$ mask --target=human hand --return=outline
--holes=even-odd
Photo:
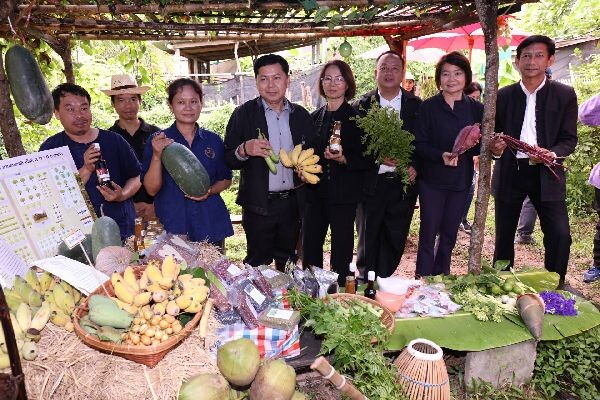
[[[415,182],[417,176],[417,172],[414,167],[410,166],[407,168],[408,179],[411,184]]]
[[[212,193],[211,192],[212,187],[209,187],[209,188],[206,194],[202,196],[198,197],[190,196],[186,194],[185,197],[192,200],[197,201],[203,201],[207,199]]]
[[[100,157],[101,153],[100,149],[96,148],[93,143],[86,149],[83,156],[84,160],[84,167],[90,171],[90,172],[94,172],[96,168],[95,164]]]
[[[166,137],[164,132],[161,131],[157,133],[152,137],[152,147],[154,156],[161,157],[164,148],[174,142],[174,140]]]
[[[492,136],[489,142],[489,148],[492,154],[498,157],[502,155],[504,151],[507,146],[505,141],[504,141],[500,135],[496,135]]]
[[[385,157],[384,158],[382,163],[385,165],[395,167],[397,166],[397,161],[391,158]]]
[[[544,164],[546,160],[550,159],[552,161],[556,158],[555,154],[551,151],[547,149],[541,147],[535,146],[536,152],[537,153],[528,153],[531,162],[535,163],[536,164],[540,163]]]
[[[123,201],[123,194],[122,187],[115,183],[111,181],[109,185],[98,185],[96,186],[99,191],[107,202],[118,202]]]
[[[265,139],[252,139],[245,142],[245,146],[243,146],[246,152],[246,156],[269,157],[271,149],[271,146],[269,141]]]
[[[324,152],[324,157],[329,160],[336,161],[342,164],[346,164],[346,159],[344,155],[343,154],[343,150],[341,147],[338,153],[331,153],[329,150],[329,146],[327,146]]]
[[[455,154],[448,152],[444,152],[442,155],[443,161],[446,166],[456,167],[458,163],[458,158]]]

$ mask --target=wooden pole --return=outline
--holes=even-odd
[[[17,125],[10,93],[10,89],[8,80],[4,70],[3,59],[4,61],[4,46],[0,46],[0,115],[3,115],[0,119],[0,132],[2,136],[5,148],[9,158],[26,154],[23,144],[20,132]]]
[[[498,86],[498,74],[499,60],[497,38],[497,13],[499,0],[475,0],[477,10],[484,35],[486,59],[483,120],[481,126],[482,135],[477,196],[475,204],[475,217],[470,242],[469,251],[468,272],[479,273],[481,269],[482,252],[484,241],[485,222],[489,205],[491,170],[491,155],[488,149],[490,139],[494,131],[496,108],[496,102]]]
[[[367,399],[356,387],[346,380],[346,378],[338,373],[323,356],[320,356],[311,364],[310,368],[319,372],[324,377],[330,381],[338,390],[352,400],[365,400]]]

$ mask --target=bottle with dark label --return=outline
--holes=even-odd
[[[346,277],[345,284],[345,293],[352,294],[356,294],[356,279],[355,275],[357,268],[356,264],[354,263],[350,263],[349,268],[349,273]]]
[[[101,153],[96,163],[95,168],[99,186],[106,186],[113,190],[111,182],[110,176],[106,161],[104,159]],[[99,143],[92,143],[96,150],[100,150],[100,147]]]
[[[375,272],[373,271],[369,271],[368,274],[368,282],[367,287],[364,292],[365,297],[375,300],[376,289],[374,287],[375,276]]]
[[[332,134],[329,140],[329,152],[333,154],[338,154],[341,150],[342,149],[341,142],[341,122],[339,121],[334,121]]]

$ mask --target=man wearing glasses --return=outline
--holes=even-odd
[[[360,270],[367,269],[376,271],[377,276],[384,277],[391,276],[396,269],[403,254],[417,198],[417,185],[415,184],[417,173],[416,158],[409,168],[408,173],[411,184],[406,187],[395,170],[396,164],[395,160],[387,159],[382,163],[367,171],[364,182],[365,200],[359,204],[357,212],[358,249],[357,264]],[[403,79],[402,69],[403,61],[400,55],[393,51],[387,51],[378,56],[375,74],[378,89],[366,93],[354,106],[360,114],[364,115],[370,108],[373,100],[381,106],[394,108],[403,122],[403,129],[414,133],[417,114],[422,101],[412,93],[408,92],[401,87]]]

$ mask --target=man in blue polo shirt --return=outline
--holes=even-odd
[[[40,151],[47,150],[64,146],[68,146],[97,216],[105,215],[114,219],[119,226],[122,240],[132,235],[135,215],[132,197],[141,186],[140,175],[141,167],[131,146],[118,134],[100,129],[91,127],[92,115],[90,108],[91,99],[89,93],[82,87],[67,82],[56,87],[52,93],[55,107],[54,114],[56,118],[60,120],[64,130],[48,138],[40,147]],[[105,160],[110,174],[112,187],[99,185],[95,166],[101,154]],[[97,149],[91,143],[98,143],[101,149]]]

